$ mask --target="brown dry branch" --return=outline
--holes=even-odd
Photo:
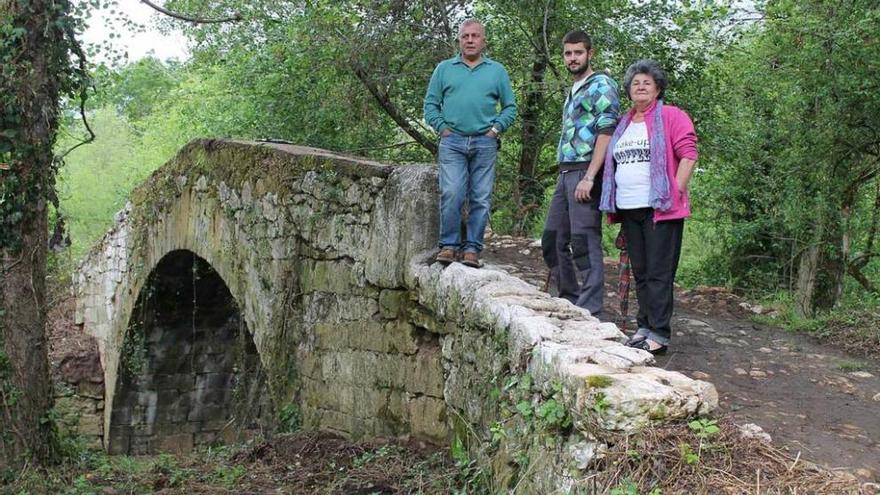
[[[609,449],[598,468],[605,468],[605,474],[592,479],[600,494],[633,482],[638,488],[640,494],[659,488],[664,495],[683,494],[699,495],[736,494],[795,494],[800,493],[838,495],[859,495],[865,493],[857,479],[849,473],[825,469],[802,460],[799,452],[796,457],[771,444],[757,440],[741,438],[738,428],[728,419],[719,420],[720,432],[704,439],[702,443],[695,433],[684,422],[647,430],[633,436],[619,438]],[[697,460],[688,459],[686,453],[700,452]]]

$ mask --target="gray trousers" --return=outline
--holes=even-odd
[[[598,316],[602,312],[604,275],[601,227],[601,213],[598,209],[599,196],[595,193],[589,202],[583,203],[576,201],[574,195],[577,184],[585,176],[586,170],[574,170],[560,173],[555,191],[550,204],[542,240],[543,257],[550,271],[550,287],[558,290],[558,296],[566,299]]]

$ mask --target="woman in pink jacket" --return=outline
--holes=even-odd
[[[692,121],[686,113],[677,107],[664,104],[662,99],[667,85],[666,75],[655,61],[641,60],[631,65],[625,74],[624,87],[634,106],[619,122],[606,152],[600,210],[608,212],[610,222],[621,222],[635,281],[639,309],[637,319],[639,330],[626,344],[655,354],[666,353],[671,337],[671,318],[673,310],[673,283],[680,255],[684,218],[690,216],[688,184],[698,156],[696,146],[697,138]]]

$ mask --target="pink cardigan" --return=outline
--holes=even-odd
[[[667,210],[655,210],[653,218],[655,222],[685,218],[691,215],[688,191],[680,192],[675,179],[681,158],[698,161],[697,138],[694,126],[688,114],[682,110],[674,106],[663,104],[661,118],[663,123],[666,143],[667,165],[667,175],[671,189],[672,207]],[[645,121],[649,138],[649,147],[653,134],[653,116],[656,106],[656,100],[645,113]],[[616,223],[621,221],[615,213],[608,213],[608,223]],[[610,163],[613,163],[613,150],[610,145],[605,153],[611,157]],[[629,112],[630,122],[635,110],[631,109]],[[616,197],[611,199],[616,202]]]

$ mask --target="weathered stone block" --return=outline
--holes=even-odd
[[[315,345],[320,348],[338,350],[347,348],[352,346],[349,341],[350,336],[349,328],[353,325],[342,323],[328,323],[318,322],[314,327]]]
[[[405,387],[408,392],[423,394],[441,398],[443,397],[444,378],[444,372],[441,359],[441,354],[439,348],[422,347],[416,355],[407,364],[404,369],[404,379]]]
[[[423,328],[433,333],[439,334],[450,333],[446,330],[450,328],[445,323],[440,321],[429,311],[423,307],[418,305],[413,305],[408,308],[407,315],[409,321],[418,327]]]
[[[418,253],[435,248],[438,234],[439,210],[436,206],[438,184],[434,170],[429,166],[408,166],[406,170],[396,169],[388,179],[382,192],[374,201],[371,228],[364,252],[366,263],[366,277],[372,284],[387,288],[404,288],[408,262]],[[418,190],[422,194],[412,194]]]
[[[414,326],[406,322],[396,321],[387,322],[371,320],[363,322],[355,322],[348,325],[347,332],[350,336],[349,345],[352,349],[374,351],[384,353],[390,353],[413,354],[419,349],[415,337],[416,330]]]
[[[193,389],[195,384],[195,379],[193,375],[189,373],[176,373],[172,374],[156,374],[153,380],[153,388],[160,390],[165,390],[184,391]]]
[[[103,416],[94,414],[85,414],[79,417],[77,425],[77,432],[82,435],[91,436],[99,436],[103,434]]]
[[[235,375],[231,373],[215,373],[209,372],[207,373],[202,373],[195,376],[195,390],[204,389],[225,389],[231,387],[231,382]]]
[[[363,277],[363,266],[353,261],[335,260],[331,261],[313,260],[306,260],[299,275],[300,279],[300,285],[310,291],[343,294],[357,293],[359,289],[365,287],[365,281]]]
[[[303,376],[315,378],[320,377],[322,372],[323,353],[316,350],[311,350],[299,348],[296,353],[300,372]]]
[[[356,410],[355,392],[355,388],[349,384],[303,379],[302,398],[303,403],[315,408],[331,410],[351,414]]]
[[[385,324],[385,345],[384,352],[392,353],[413,354],[419,350],[419,344],[417,341],[417,328],[413,325],[409,323],[401,321],[392,321]]]
[[[360,422],[357,417],[334,411],[325,410],[321,411],[319,428],[324,429],[333,430],[345,434],[353,435],[355,431],[361,429],[357,426]]]
[[[208,421],[210,420],[227,418],[229,410],[225,405],[201,405],[197,403],[191,408],[186,421]]]
[[[69,396],[65,397],[56,397],[55,402],[55,409],[62,418],[75,418],[81,415],[92,413],[93,409],[94,400],[85,398],[81,398],[77,396]]]
[[[396,319],[405,311],[408,298],[408,291],[400,290],[382,289],[379,294],[379,306],[381,317],[389,319]]]
[[[192,451],[194,447],[194,438],[193,434],[187,433],[182,433],[178,434],[161,437],[156,440],[153,452],[176,453],[187,453]]]
[[[408,413],[411,431],[414,437],[425,439],[435,443],[443,443],[448,439],[447,411],[446,404],[443,400],[429,397],[417,397],[412,399],[408,403]]]
[[[132,420],[132,409],[129,405],[125,405],[114,408],[111,415],[111,423],[115,425],[130,425]]]
[[[124,455],[130,452],[131,436],[129,428],[124,426],[111,426],[109,439],[106,444],[108,452],[113,455]]]
[[[81,396],[96,399],[104,399],[104,383],[94,383],[85,381],[81,382],[77,385],[77,394]]]

